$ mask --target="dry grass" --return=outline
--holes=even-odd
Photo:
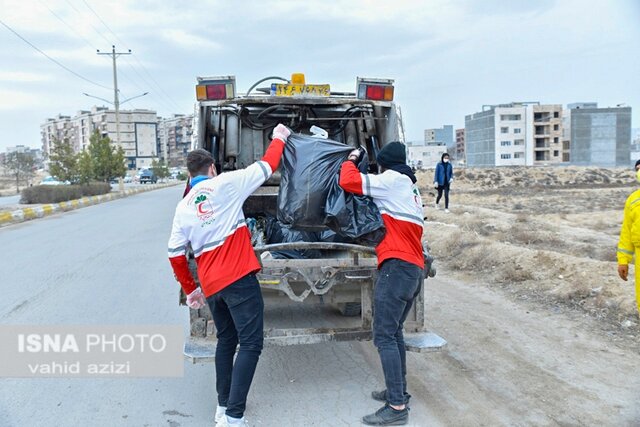
[[[595,316],[609,319],[615,323],[631,318],[638,319],[633,283],[620,281],[616,272],[616,248],[624,201],[635,188],[575,188],[575,180],[568,188],[560,186],[554,189],[521,188],[502,191],[480,190],[458,193],[452,192],[453,215],[427,208],[426,215],[436,222],[427,224],[426,233],[438,263],[446,265],[448,271],[470,272],[479,282],[495,284],[525,298],[534,298],[549,304],[562,304],[583,310]],[[594,170],[581,172],[584,180],[610,184],[626,175],[625,171]],[[495,183],[518,178],[522,183],[531,178],[522,176],[497,178],[488,170],[469,170],[465,176],[481,183],[492,178]],[[535,178],[557,183],[567,178],[546,176]],[[431,206],[430,199],[425,199],[427,206]]]

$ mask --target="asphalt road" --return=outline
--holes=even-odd
[[[615,345],[589,331],[589,325],[563,316],[518,305],[493,290],[443,278],[428,281],[430,324],[449,341],[449,349],[437,354],[409,354],[409,390],[412,394],[411,426],[536,425],[639,425],[640,358],[636,352]],[[0,324],[174,324],[187,326],[187,310],[177,305],[177,287],[166,259],[166,243],[174,208],[183,188],[172,187],[0,229],[1,289]],[[212,364],[193,365],[186,362],[184,378],[116,379],[0,379],[0,426],[212,426],[215,408],[214,371]],[[265,349],[259,363],[246,415],[252,426],[358,426],[360,417],[379,406],[367,396],[383,382],[378,359],[371,343],[330,343],[315,345]]]
[[[18,204],[21,196],[19,195],[14,195],[10,196],[6,196],[0,197],[0,206],[11,205]]]

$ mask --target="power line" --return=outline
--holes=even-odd
[[[94,31],[101,37],[110,45],[114,45],[112,41],[105,37],[105,35],[100,32],[91,22],[87,21]],[[68,0],[64,1],[71,7],[82,17],[84,17],[82,13]]]
[[[86,0],[82,0],[83,2],[86,6],[99,20],[105,27],[108,31],[112,33],[117,40],[121,43],[126,46],[127,44],[118,37],[117,35],[106,23],[96,12],[87,2]]]
[[[160,92],[173,106],[179,110],[180,108],[179,104],[172,99],[172,98],[164,89],[155,79],[139,59],[135,55],[133,59],[137,62],[140,67],[149,77],[149,81],[153,83]],[[88,3],[86,0],[82,0],[86,6],[98,19],[111,34],[121,43],[126,46],[128,45],[119,37],[100,16]],[[147,79],[143,77],[136,71],[136,75],[137,73],[145,82]],[[65,0],[69,3],[70,5],[69,0]]]
[[[145,78],[140,73],[137,69],[133,67],[131,63],[125,59],[124,63],[126,63],[129,68],[138,76],[143,83],[147,83],[148,87],[152,87]],[[170,111],[176,108],[170,104],[163,98],[156,96],[153,92],[149,94],[154,98]],[[129,79],[133,84],[139,88],[137,89],[146,90],[140,86],[137,82],[129,77]]]
[[[36,46],[18,33],[12,28],[1,20],[0,19],[0,23],[19,38],[48,59],[54,63],[68,72],[85,81],[99,87],[106,89],[112,90],[113,88],[100,84],[89,79],[72,70],[50,56]]]
[[[180,109],[180,106],[167,94],[159,83],[155,80],[151,74],[137,57],[134,56],[134,60],[136,61],[149,77],[152,82],[155,83],[156,86],[173,105],[179,109]]]
[[[77,36],[82,39],[85,43],[93,49],[98,50],[93,43],[92,43],[76,30],[61,17],[51,9],[41,0],[39,0],[48,10],[55,17]],[[143,88],[140,84],[127,73],[120,69],[119,74],[126,78],[131,83],[139,89],[146,92],[151,86],[141,74],[134,68],[131,65],[128,61],[125,61],[130,68],[137,74],[143,83],[147,85],[147,89]],[[170,111],[174,109],[175,107],[166,102],[163,98],[157,96],[152,92],[148,93],[161,104]],[[87,19],[86,21],[96,33],[110,44],[112,44],[110,40],[107,38],[90,22]],[[68,5],[72,7],[77,14],[82,18],[85,18],[81,11],[76,8],[69,0],[65,0]],[[120,40],[115,33],[109,29],[116,37]],[[107,61],[109,59],[102,57]]]
[[[95,45],[91,42],[66,21],[63,18],[50,8],[41,0],[38,1],[56,18],[72,32],[78,37],[84,41],[86,45],[94,50],[98,50]],[[147,90],[143,88],[134,80],[126,73],[122,70],[119,70],[119,74],[123,76],[141,90],[144,91]],[[131,105],[135,108],[139,108],[132,103]],[[108,61],[108,58],[101,56],[104,59]],[[124,95],[120,89],[120,93]],[[172,106],[168,109],[171,110]],[[97,32],[97,29],[93,29]],[[159,101],[163,101],[160,98]]]
[[[55,12],[47,6],[48,5],[41,0],[38,1],[55,17],[61,22],[71,31],[84,41],[87,45],[88,46],[95,50],[97,50],[97,48],[81,34],[61,17]]]

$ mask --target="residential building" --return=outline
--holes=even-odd
[[[456,142],[455,159],[461,162],[465,162],[465,128],[456,129]]]
[[[447,149],[450,151],[450,155],[455,152],[455,148],[454,131],[452,125],[445,125],[441,128],[426,129],[424,132],[425,138],[425,145],[446,145]]]
[[[93,106],[90,110],[81,110],[74,117],[60,115],[47,119],[45,123],[41,125],[41,133],[43,152],[47,155],[51,154],[52,143],[57,140],[69,140],[76,152],[86,149],[90,142],[91,135],[97,130],[102,136],[108,136],[115,145],[118,141],[118,135],[114,110],[104,107]],[[158,155],[158,140],[157,133],[158,119],[155,111],[143,109],[120,110],[120,146],[123,148],[129,169],[140,169],[150,167],[151,163]]]
[[[510,104],[490,105],[483,106],[483,111],[465,116],[465,144],[466,164],[471,167],[516,166],[530,166],[534,164],[533,136],[533,103],[519,103],[515,102]]]
[[[417,169],[422,169],[433,168],[441,160],[441,156],[448,151],[446,145],[442,144],[430,144],[428,145],[415,145],[407,146],[407,159],[410,166]]]
[[[30,147],[23,145],[16,145],[18,146],[7,147],[5,153],[0,153],[0,164],[3,163],[7,155],[14,153],[25,153],[31,155],[35,162],[35,167],[39,169],[43,167],[43,153],[41,149],[34,149]]]
[[[576,103],[567,105],[566,113],[568,117],[565,123],[569,128],[565,135],[569,144],[571,165],[591,165],[605,167],[627,167],[632,160],[631,153],[631,107],[598,108],[596,103]]]
[[[158,130],[160,142],[160,146],[159,157],[164,160],[169,167],[182,167],[186,166],[186,157],[191,145],[191,138],[193,131],[193,115],[174,114],[169,118],[160,118],[158,124]]]
[[[17,145],[12,147],[7,147],[6,152],[0,154],[0,164],[2,163],[8,154],[17,153],[21,153],[30,154],[35,162],[34,166],[38,169],[43,168],[43,161],[42,150],[38,148],[32,148],[25,145]]]
[[[637,160],[640,160],[640,129],[634,128],[632,131],[632,140],[630,148],[631,164],[634,165]]]
[[[533,165],[545,165],[564,162],[563,149],[563,143],[562,139],[563,135],[562,124],[562,105],[533,105],[533,126],[534,152]]]

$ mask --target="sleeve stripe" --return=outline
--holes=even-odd
[[[362,174],[364,178],[365,184],[365,193],[366,195],[370,195],[371,194],[370,185],[370,180],[367,174]]]
[[[383,208],[384,209],[380,209],[380,212],[388,214],[392,216],[396,216],[398,217],[410,219],[414,221],[418,222],[422,224],[424,223],[424,219],[413,215],[395,211],[391,211]]]
[[[270,175],[266,167],[263,163],[263,161],[259,161],[257,162],[260,167],[261,168],[265,178],[265,180],[269,179]]]
[[[620,248],[617,249],[618,252],[630,255],[634,255],[634,252]]]
[[[226,240],[229,237],[238,230],[241,226],[246,225],[245,220],[241,218],[232,229],[230,234],[221,239],[211,242],[205,244],[199,248],[194,250],[194,256],[199,257],[203,253],[205,249],[208,249],[214,247],[221,246]]]
[[[181,251],[186,249],[186,245],[184,245],[174,248],[168,248],[168,251],[171,252],[176,252]]]

